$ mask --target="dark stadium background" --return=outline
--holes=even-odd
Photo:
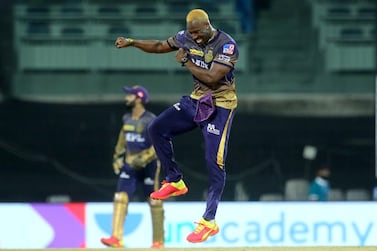
[[[69,194],[74,201],[108,201],[112,195],[116,180],[111,168],[111,159],[120,124],[120,118],[125,109],[123,104],[91,105],[66,105],[42,104],[18,101],[11,101],[1,106],[0,115],[2,121],[0,125],[1,137],[1,201],[45,201],[50,194]],[[374,132],[373,117],[329,118],[270,116],[239,112],[235,118],[231,138],[227,162],[228,180],[224,195],[225,200],[234,200],[234,185],[236,181],[243,181],[253,200],[257,200],[262,193],[273,192],[284,192],[284,180],[305,177],[306,162],[302,157],[303,147],[307,144],[319,146],[318,158],[310,165],[315,166],[324,163],[330,163],[333,170],[331,181],[334,187],[345,189],[362,187],[368,189],[372,189],[374,182],[373,146],[364,143],[372,144]],[[201,200],[206,184],[203,147],[200,131],[194,131],[188,134],[177,137],[174,141],[177,162],[181,163],[191,192],[179,200]],[[149,105],[150,110],[158,113],[164,109],[165,105]]]
[[[325,64],[326,56],[320,48],[319,33],[311,24],[311,18],[314,12],[307,0],[258,1],[255,28],[252,34],[244,34],[214,14],[214,22],[234,33],[248,52],[243,56],[251,63],[237,73],[237,85],[239,89],[240,104],[232,129],[227,162],[227,182],[223,200],[231,201],[235,199],[235,185],[242,182],[250,200],[255,201],[264,193],[284,193],[284,183],[291,178],[312,179],[316,166],[326,163],[332,168],[331,186],[345,191],[352,188],[362,188],[371,192],[375,184],[375,127],[374,100],[376,67],[363,69],[327,72]],[[14,15],[13,8],[15,4],[33,4],[40,5],[43,1],[10,1],[0,0],[0,52],[0,202],[45,202],[50,195],[68,195],[73,202],[84,201],[111,201],[117,177],[112,173],[111,159],[119,128],[121,115],[126,111],[122,99],[121,86],[136,83],[147,86],[151,93],[152,100],[148,108],[157,114],[176,101],[180,95],[187,95],[191,89],[191,80],[188,72],[171,70],[156,71],[117,69],[111,69],[101,72],[92,69],[84,70],[49,70],[21,69],[19,54],[23,46],[30,45],[27,37],[19,40],[15,33],[15,23],[27,20]],[[202,200],[206,185],[203,147],[199,130],[174,138],[176,159],[182,166],[191,193],[177,200]],[[315,160],[309,161],[303,158],[303,148],[309,144],[319,149]],[[288,98],[288,102],[275,103],[269,99],[270,94]],[[101,102],[91,96],[108,94],[114,98]],[[116,36],[109,35],[102,40],[112,46]],[[49,4],[73,3],[71,1],[45,1]],[[76,98],[69,102],[60,100],[71,95]],[[320,107],[313,101],[312,97],[319,98]],[[367,4],[374,5],[373,1],[363,0]],[[86,3],[102,4],[101,0]],[[302,103],[298,102],[303,97],[309,97]],[[107,1],[120,4],[127,1]],[[183,20],[184,14],[175,13]],[[333,97],[342,97],[341,101]]]

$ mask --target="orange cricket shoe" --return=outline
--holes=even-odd
[[[153,242],[153,245],[152,243],[151,248],[164,248],[164,244],[161,242]]]
[[[122,240],[119,240],[115,237],[112,236],[108,238],[101,238],[101,241],[104,245],[115,248],[122,248],[124,247],[123,242]]]
[[[217,234],[219,232],[219,228],[216,222],[212,223],[210,221],[206,221],[203,217],[198,224],[197,222],[196,222],[198,225],[192,233],[188,235],[186,239],[190,242],[195,243],[203,242],[206,241],[209,236],[213,236]]]
[[[162,187],[157,191],[151,193],[150,196],[151,199],[162,200],[166,199],[172,196],[179,196],[187,193],[188,189],[182,179],[177,182],[171,182],[163,181],[162,183]]]

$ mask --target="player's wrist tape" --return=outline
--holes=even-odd
[[[190,59],[186,56],[185,56],[181,58],[181,65],[183,68],[188,61]]]
[[[130,38],[125,39],[129,42],[132,47],[134,44],[134,39]]]

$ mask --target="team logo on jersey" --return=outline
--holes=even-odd
[[[205,62],[208,63],[212,61],[213,59],[213,51],[211,50],[209,50],[205,56]]]
[[[221,53],[218,57],[218,59],[222,61],[229,62],[230,61],[230,57],[222,54]]]
[[[135,126],[134,125],[126,124],[123,126],[123,130],[126,131],[134,131],[135,130]]]
[[[145,138],[143,138],[140,134],[134,133],[126,133],[126,141],[129,142],[145,142]]]
[[[181,109],[180,107],[180,103],[179,102],[173,105],[173,107],[178,111],[182,110]]]
[[[228,54],[233,54],[234,52],[234,48],[235,48],[234,44],[225,44],[223,47],[223,53]]]
[[[120,175],[120,178],[127,179],[131,178],[130,177],[126,172],[122,172]]]
[[[220,131],[218,128],[217,130],[214,124],[210,124],[210,122],[207,126],[207,132],[212,134],[219,135],[220,135]]]
[[[143,132],[144,128],[142,123],[140,123],[137,125],[136,132],[141,133]]]
[[[193,55],[196,55],[202,57],[204,56],[204,52],[200,50],[192,49],[190,49],[189,53]]]
[[[194,62],[194,64],[200,67],[205,69],[209,69],[209,65],[203,61],[198,59],[197,58]]]
[[[144,179],[144,184],[147,185],[153,185],[154,184],[154,180],[149,177],[148,177]]]

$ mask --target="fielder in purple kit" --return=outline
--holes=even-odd
[[[138,85],[130,87],[122,87],[125,94],[125,101],[126,105],[130,110],[123,114],[122,119],[122,124],[114,150],[113,161],[112,167],[118,178],[116,189],[113,199],[112,232],[110,237],[101,238],[101,242],[107,246],[117,248],[124,248],[123,240],[124,234],[124,226],[128,213],[128,209],[130,202],[139,186],[142,186],[144,194],[150,208],[152,224],[152,248],[164,248],[164,209],[161,201],[151,199],[149,195],[159,188],[160,163],[157,157],[148,132],[148,124],[156,118],[155,114],[146,109],[146,105],[149,99],[149,95],[147,89]]]
[[[226,176],[225,165],[229,136],[233,118],[237,104],[237,99],[235,85],[234,69],[239,54],[236,42],[230,35],[219,29],[215,29],[210,23],[207,13],[201,9],[193,9],[186,16],[187,29],[181,31],[164,41],[158,40],[139,40],[121,37],[117,38],[115,44],[117,48],[134,47],[148,53],[165,53],[176,51],[175,60],[192,73],[194,89],[189,96],[183,96],[180,101],[164,111],[151,122],[148,129],[153,144],[166,176],[162,186],[159,190],[151,193],[150,198],[157,200],[163,200],[173,196],[178,196],[187,193],[188,189],[183,180],[183,175],[174,158],[172,143],[173,137],[197,128],[201,129],[205,144],[205,156],[209,177],[209,184],[206,209],[200,221],[194,231],[187,236],[187,240],[194,243],[203,241],[219,232],[219,228],[215,221],[216,212],[224,189]]]

